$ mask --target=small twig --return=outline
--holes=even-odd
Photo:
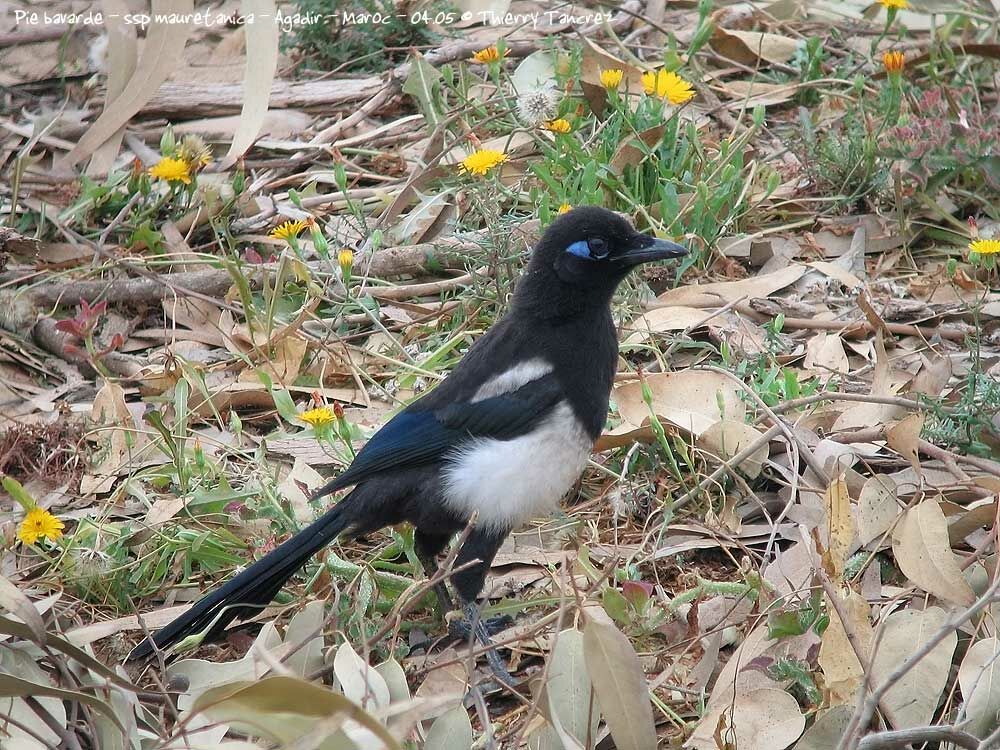
[[[985,750],[989,745],[981,744],[978,738],[955,727],[946,726],[925,726],[884,732],[868,735],[862,738],[858,746],[858,750],[889,750],[893,748],[903,748],[933,742],[949,742],[968,750]]]

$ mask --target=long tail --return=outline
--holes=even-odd
[[[349,525],[351,518],[347,496],[320,518],[234,577],[215,591],[201,599],[185,613],[140,643],[131,651],[126,660],[140,659],[152,655],[154,642],[160,650],[173,645],[190,636],[208,628],[205,638],[209,638],[221,632],[235,619],[242,619],[266,606],[275,597],[282,587],[306,562],[310,557],[327,545]]]

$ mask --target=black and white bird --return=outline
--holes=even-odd
[[[514,293],[509,312],[480,338],[443,382],[400,412],[370,439],[346,471],[316,492],[317,498],[353,486],[353,490],[316,521],[255,562],[134,649],[128,658],[142,658],[196,634],[209,638],[268,604],[308,559],[340,535],[358,537],[404,521],[414,525],[416,550],[431,574],[435,558],[475,514],[476,522],[454,561],[456,569],[473,562],[451,579],[476,638],[489,645],[489,634],[478,615],[477,600],[494,557],[509,532],[530,519],[550,513],[580,477],[605,422],[618,356],[618,342],[609,306],[617,285],[639,264],[685,255],[683,246],[636,232],[627,221],[606,209],[580,206],[557,218],[544,232]],[[437,592],[449,610],[452,604],[443,585]],[[498,656],[490,651],[490,665],[500,672]]]

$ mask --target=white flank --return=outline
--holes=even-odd
[[[482,528],[511,529],[532,518],[550,514],[583,472],[592,449],[593,443],[566,402],[561,402],[545,420],[530,433],[512,440],[478,439],[469,442],[464,448],[450,456],[444,470],[444,491],[446,503],[464,516],[478,511],[478,522]]]

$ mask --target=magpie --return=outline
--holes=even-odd
[[[404,521],[413,525],[415,549],[429,576],[434,574],[436,556],[474,519],[474,525],[457,554],[452,581],[472,633],[488,647],[491,643],[477,603],[488,569],[507,534],[527,520],[551,512],[579,478],[605,422],[618,356],[618,341],[609,306],[617,286],[635,266],[648,262],[686,255],[684,246],[639,233],[616,213],[594,206],[582,206],[557,217],[544,233],[514,291],[508,313],[479,338],[443,382],[398,413],[371,438],[344,472],[314,493],[316,498],[350,487],[354,489],[315,521],[214,591],[132,650],[127,659],[141,659],[199,633],[205,638],[220,634],[234,619],[243,619],[270,603],[287,581],[315,554],[339,536],[358,537]],[[498,677],[507,674],[493,649],[486,654]],[[444,584],[435,589],[447,612],[454,608]]]

